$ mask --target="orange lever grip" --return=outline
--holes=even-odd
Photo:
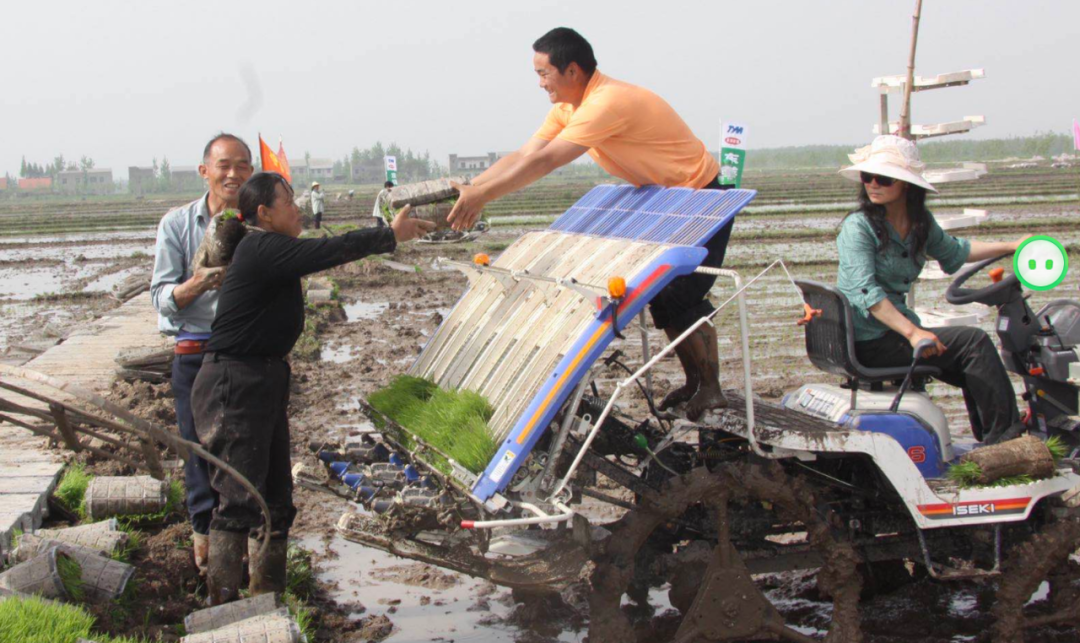
[[[822,314],[822,310],[813,308],[808,304],[804,303],[804,317],[796,321],[797,326],[803,326],[811,322],[816,317],[820,317]]]
[[[989,271],[989,275],[993,283],[998,283],[1002,281],[1004,273],[1004,268],[1000,267],[995,267]]]

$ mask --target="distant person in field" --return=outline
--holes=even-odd
[[[587,153],[606,171],[637,186],[654,185],[700,189],[720,189],[718,163],[669,104],[649,90],[602,75],[590,44],[573,29],[555,28],[533,43],[533,63],[540,85],[554,105],[542,126],[520,149],[500,159],[467,186],[455,185],[461,194],[448,219],[456,231],[470,230],[487,203],[523,188]],[[663,410],[687,402],[687,417],[696,420],[707,410],[728,405],[720,387],[716,330],[706,323],[675,348],[686,375],[685,385],[671,392],[660,405]],[[672,340],[714,309],[707,297],[716,277],[700,274],[677,277],[649,303],[655,325]],[[707,242],[708,255],[701,265],[716,268],[721,267],[733,225],[729,223]]]
[[[395,186],[392,181],[386,180],[382,189],[376,197],[375,203],[372,215],[376,222],[376,227],[382,227],[392,221],[395,215],[390,207],[389,192]]]
[[[321,189],[321,185],[317,182],[313,182],[311,186],[311,207],[315,223],[315,229],[320,229],[323,216],[325,210],[324,199],[325,196]]]
[[[192,260],[202,241],[211,218],[227,208],[238,208],[240,187],[253,174],[252,155],[246,143],[234,135],[223,133],[211,139],[205,146],[199,172],[209,189],[202,197],[165,215],[158,226],[151,289],[152,302],[158,313],[159,330],[176,340],[171,379],[180,434],[186,440],[199,442],[193,419],[191,391],[202,362],[205,345],[210,336],[218,301],[218,290],[223,283],[225,268],[200,268],[192,272]],[[186,503],[194,534],[193,538],[195,562],[201,572],[205,573],[208,556],[208,535],[212,511],[217,503],[217,495],[211,488],[205,460],[193,455],[185,463]]]

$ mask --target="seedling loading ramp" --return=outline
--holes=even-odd
[[[484,502],[506,487],[565,401],[612,340],[673,278],[692,273],[706,257],[705,243],[755,197],[756,190],[711,190],[603,185],[589,191],[546,230],[526,233],[503,252],[493,264],[462,265],[470,280],[468,289],[426,346],[408,374],[431,379],[443,389],[470,389],[485,396],[495,411],[488,425],[500,448],[479,479],[471,481],[473,494]],[[625,295],[612,297],[607,281],[619,277],[625,280]]]

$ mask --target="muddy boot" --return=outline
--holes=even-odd
[[[194,562],[200,576],[206,577],[209,554],[209,539],[208,535],[193,533],[193,544]]]
[[[708,410],[724,408],[728,406],[728,401],[721,390],[719,380],[719,365],[717,339],[715,328],[707,324],[702,326],[683,343],[688,345],[690,359],[701,376],[701,386],[688,403],[686,413],[689,420],[696,421]]]
[[[684,385],[668,393],[657,408],[662,411],[672,408],[690,400],[697,391],[700,384],[700,374],[694,366],[691,356],[691,351],[686,344],[693,338],[688,339],[675,347],[675,352],[686,375],[686,381]],[[670,341],[674,340],[680,334],[671,329],[666,329],[665,331]]]
[[[261,553],[262,541],[252,539],[248,541],[250,583],[249,588],[251,596],[267,593],[285,594],[286,586],[287,539],[271,539]]]
[[[209,560],[207,578],[209,605],[214,606],[234,601],[238,598],[243,574],[243,568],[240,561],[242,557],[247,535],[242,533],[211,530],[209,536]]]
[[[983,441],[985,445],[990,445],[1002,443],[1019,437],[1027,430],[1027,426],[1022,422],[1017,422],[1002,430],[996,431],[992,431],[989,435],[985,436]]]

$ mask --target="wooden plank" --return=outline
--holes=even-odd
[[[81,451],[83,447],[68,420],[65,409],[61,405],[53,403],[49,405],[51,414],[60,433],[67,447],[77,453]]]
[[[151,303],[149,293],[143,293],[118,308],[108,316],[46,351],[26,364],[26,368],[69,382],[81,388],[104,393],[111,385],[116,367],[115,358],[122,350],[168,345],[157,329],[157,315]],[[43,448],[43,440],[27,429],[0,421],[0,487],[14,490],[0,495],[9,504],[0,504],[0,552],[8,547],[11,533],[16,529],[26,529],[38,526],[45,513],[46,499],[64,466],[58,454]],[[47,403],[7,390],[0,390],[0,397],[17,406],[40,410],[35,416],[56,421]],[[55,395],[56,391],[37,384],[19,382],[27,391],[42,395]],[[71,435],[59,434],[67,443],[73,436],[77,442],[77,428],[68,423]],[[62,417],[71,418],[69,405]],[[20,489],[33,490],[27,493],[19,493]],[[52,484],[43,484],[50,479]]]

